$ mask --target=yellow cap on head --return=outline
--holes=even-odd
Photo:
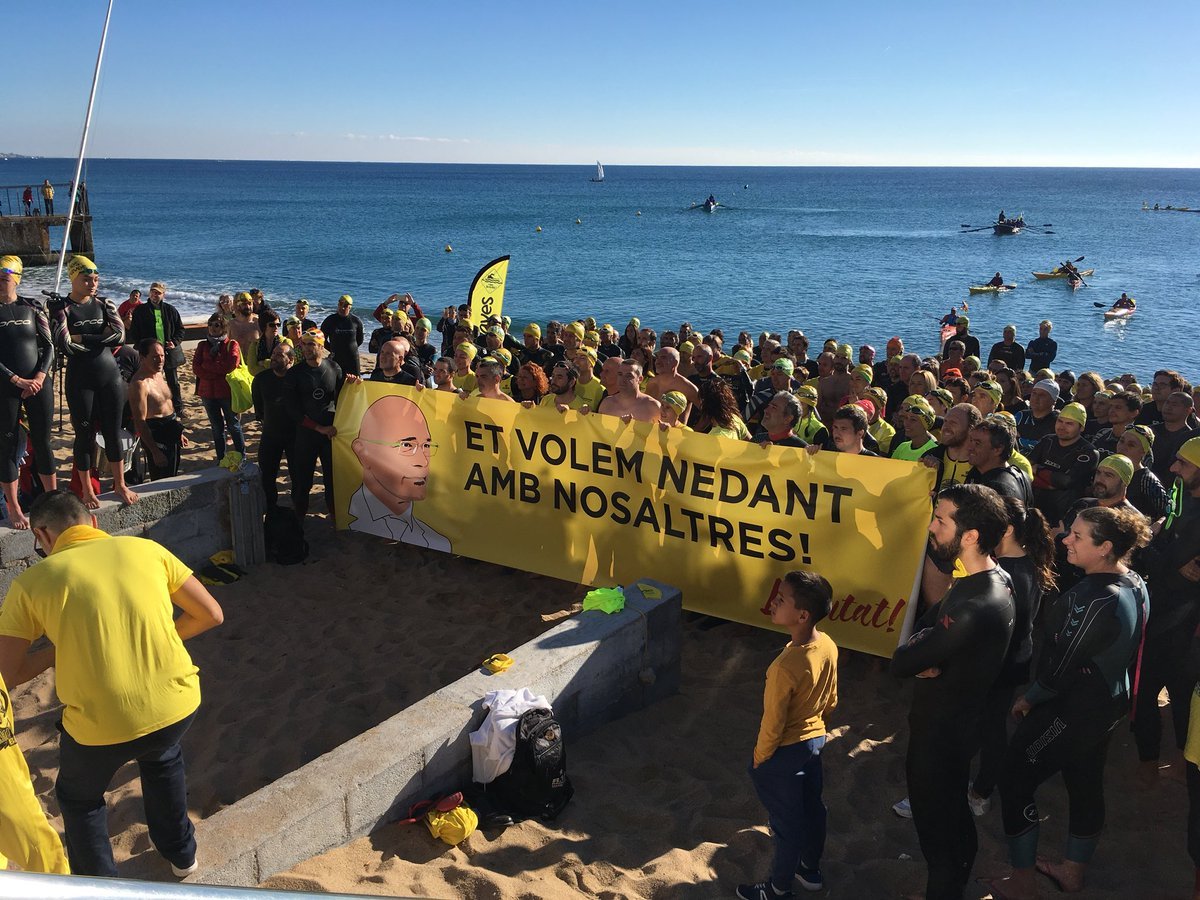
[[[467,355],[468,359],[474,360],[478,352],[478,348],[475,344],[467,342],[462,342],[456,346],[455,351],[461,351]]]
[[[74,255],[68,263],[67,267],[68,275],[72,280],[82,274],[89,274],[97,271],[96,265],[88,257],[81,255]]]
[[[9,273],[9,277],[19,286],[23,272],[23,264],[19,257],[12,255],[0,256],[0,269],[6,269]]]

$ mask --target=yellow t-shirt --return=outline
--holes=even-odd
[[[577,381],[575,389],[576,396],[582,399],[585,404],[593,411],[597,409],[605,394],[605,390],[598,378],[594,377],[586,383]]]
[[[6,857],[14,862],[24,871],[60,874],[69,874],[69,868],[58,833],[50,826],[33,789],[29,769],[15,738],[14,721],[10,697],[2,677],[0,677],[0,874],[7,865]]]
[[[469,394],[477,389],[477,379],[475,373],[471,372],[463,376],[453,375],[451,381],[455,387],[464,391]]]
[[[551,393],[540,398],[539,405],[547,408],[556,409],[560,401],[559,396]],[[567,407],[573,410],[577,410],[586,404],[577,392]]]
[[[779,747],[822,736],[826,733],[824,717],[837,705],[837,646],[825,632],[817,631],[809,642],[797,647],[790,642],[767,669],[763,716],[753,756],[755,764],[760,764],[770,758]]]
[[[0,633],[32,641],[44,633],[56,647],[56,688],[63,707],[63,728],[80,744],[95,746],[127,742],[180,721],[196,710],[200,701],[199,674],[174,626],[171,597],[193,572],[161,545],[138,537],[113,537],[88,525],[75,525],[61,533],[50,556],[26,570],[13,581],[0,612]]]

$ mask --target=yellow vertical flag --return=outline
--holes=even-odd
[[[469,306],[468,321],[478,327],[484,325],[490,316],[500,316],[503,304],[504,292],[510,257],[506,255],[487,263],[477,274],[470,285],[468,302]]]

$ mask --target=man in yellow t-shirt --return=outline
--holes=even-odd
[[[187,814],[186,782],[180,740],[193,720],[200,701],[198,672],[182,642],[221,623],[222,609],[186,566],[156,542],[132,537],[113,537],[96,528],[96,520],[72,492],[50,491],[37,499],[29,512],[30,527],[40,547],[49,549],[49,556],[14,579],[0,611],[0,676],[15,687],[53,666],[56,670],[56,691],[63,705],[57,797],[62,814],[70,867],[74,874],[117,876],[107,828],[106,790],[117,770],[127,762],[138,760],[151,841],[180,878],[196,869],[194,830]],[[29,655],[30,643],[44,633],[52,645]],[[174,606],[183,612],[173,621]]]
[[[2,677],[0,677],[0,871],[6,867],[6,857],[14,862],[24,871],[63,874],[69,874],[67,862],[59,836],[49,824],[34,792],[27,763],[16,741],[11,701]]]

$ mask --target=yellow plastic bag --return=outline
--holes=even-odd
[[[234,411],[239,414],[246,412],[253,407],[252,392],[252,381],[253,377],[244,360],[236,368],[225,376],[231,390],[231,404]]]

